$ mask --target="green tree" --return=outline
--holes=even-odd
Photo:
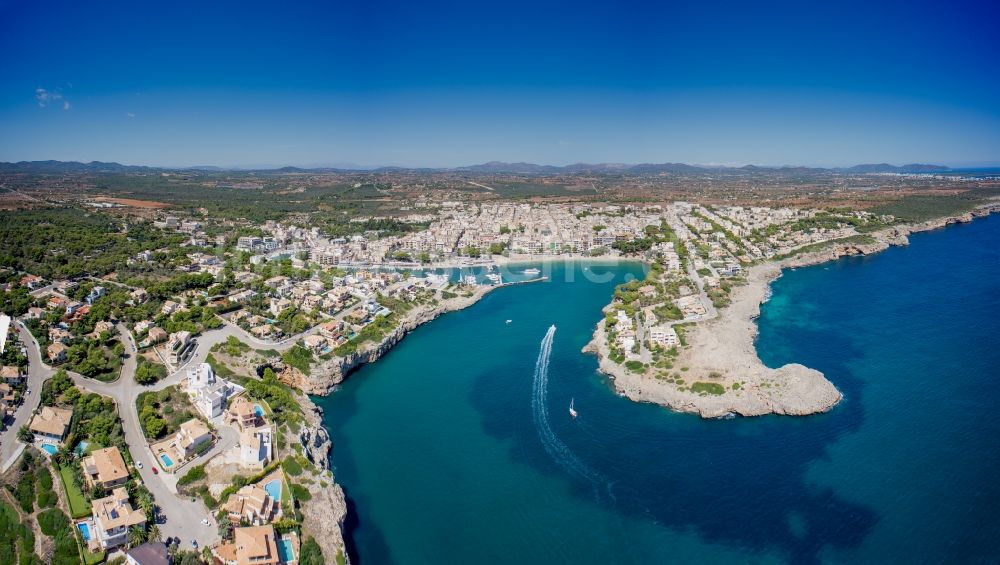
[[[311,535],[302,544],[300,549],[299,560],[299,565],[323,565],[324,561],[322,551],[319,545]]]
[[[144,527],[137,525],[128,529],[127,536],[127,544],[129,548],[133,548],[143,544],[147,538],[147,533]]]

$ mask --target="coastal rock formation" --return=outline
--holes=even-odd
[[[478,287],[471,296],[457,296],[453,298],[442,300],[434,307],[419,307],[407,313],[398,326],[378,343],[367,343],[358,351],[343,357],[336,357],[319,363],[312,368],[309,376],[302,376],[300,388],[309,394],[326,395],[336,385],[343,381],[349,373],[364,364],[374,362],[383,356],[409,333],[421,325],[431,321],[445,313],[470,307],[497,286]]]
[[[322,470],[317,480],[305,484],[312,496],[307,504],[302,505],[303,520],[302,525],[305,535],[314,537],[321,548],[327,563],[334,563],[338,554],[346,556],[343,528],[347,513],[346,499],[342,488],[334,480],[329,461],[332,444],[328,433],[322,424],[322,410],[306,398],[300,401],[306,421],[299,434],[299,440],[303,449],[303,455],[311,462]]]
[[[339,484],[326,482],[323,478],[307,486],[311,496],[308,503],[302,505],[302,529],[304,536],[312,536],[319,545],[327,563],[337,563],[336,556],[343,555],[346,559],[346,548],[343,532],[343,528],[347,513],[347,505],[345,495]]]
[[[303,455],[312,463],[322,470],[329,470],[329,456],[332,449],[332,443],[326,430],[320,425],[305,427],[300,431],[299,438],[300,442],[303,447]]]

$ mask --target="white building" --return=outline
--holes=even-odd
[[[241,462],[247,466],[261,469],[271,461],[272,457],[272,440],[270,428],[264,427],[263,428],[253,429],[243,431],[240,436],[240,444]]]
[[[225,410],[228,399],[237,392],[242,391],[242,388],[221,378],[216,377],[212,368],[208,363],[202,363],[189,369],[185,389],[191,398],[192,402],[206,418],[211,419],[221,415]]]
[[[672,326],[664,326],[654,326],[650,328],[649,333],[650,341],[655,344],[667,348],[673,347],[679,344],[679,340],[675,330]]]
[[[174,333],[169,336],[167,351],[170,363],[177,365],[183,359],[190,348],[191,344],[191,334],[187,331],[183,330]]]

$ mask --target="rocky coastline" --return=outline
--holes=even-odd
[[[441,300],[437,305],[430,307],[418,307],[406,313],[398,326],[377,343],[366,343],[363,348],[349,355],[321,361],[312,367],[309,376],[302,375],[296,385],[308,394],[327,395],[352,372],[364,364],[374,362],[383,356],[412,331],[418,327],[429,322],[446,313],[461,310],[473,305],[495,289],[516,284],[525,284],[542,280],[534,279],[530,281],[522,281],[499,285],[477,286],[470,296],[463,295]]]
[[[302,527],[304,535],[313,537],[319,545],[328,563],[339,562],[338,556],[343,556],[344,560],[348,561],[344,536],[344,525],[347,515],[346,496],[341,486],[335,482],[330,465],[330,453],[332,449],[332,441],[322,423],[322,410],[313,403],[307,396],[299,400],[306,422],[300,430],[298,438],[302,448],[302,454],[321,471],[319,480],[306,484],[311,496],[309,503],[302,506]]]
[[[1000,211],[1000,203],[991,203],[960,215],[944,217],[919,223],[892,227],[869,234],[871,242],[835,244],[823,249],[752,267],[748,271],[748,285],[733,289],[732,304],[720,311],[718,317],[686,329],[687,345],[674,362],[674,367],[682,369],[683,384],[633,372],[610,360],[604,324],[597,323],[592,339],[582,351],[598,355],[600,371],[611,378],[616,391],[634,401],[656,403],[678,412],[696,414],[704,418],[764,415],[768,414],[807,415],[829,411],[841,401],[842,395],[821,372],[798,364],[789,364],[776,369],[766,367],[757,355],[754,343],[757,333],[756,321],[761,305],[767,299],[769,284],[781,274],[782,269],[819,264],[846,256],[875,254],[895,245],[908,245],[910,234],[962,223]],[[690,387],[694,382],[712,383],[723,386],[721,394],[691,392]]]

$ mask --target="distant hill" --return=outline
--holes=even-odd
[[[896,166],[885,163],[879,164],[863,164],[843,169],[838,169],[844,172],[861,174],[866,173],[917,173],[946,172],[951,170],[948,166],[929,164],[908,164],[900,166]]]
[[[554,173],[563,171],[563,167],[560,167],[520,162],[516,163],[509,163],[496,161],[492,161],[484,164],[455,168],[456,171],[462,171],[482,173],[506,173],[535,174]]]
[[[0,163],[0,171],[7,172],[59,173],[99,172],[106,173],[139,172],[146,172],[160,169],[151,167],[123,165],[115,162],[108,162],[92,161],[88,163],[48,160],[46,161],[22,161],[13,163],[7,162]]]
[[[695,165],[680,163],[649,163],[633,164],[611,163],[579,163],[563,166],[545,165],[523,162],[512,163],[497,161],[457,168],[429,168],[388,166],[375,168],[304,167],[288,166],[277,168],[229,168],[205,165],[193,167],[176,168],[123,165],[118,163],[93,161],[88,163],[49,160],[41,161],[0,162],[0,172],[57,173],[136,173],[174,170],[210,172],[251,172],[276,174],[390,172],[432,173],[453,171],[461,173],[542,175],[559,174],[620,174],[633,175],[707,173],[772,172],[792,174],[818,174],[826,172],[835,172],[851,174],[884,173],[926,173],[951,171],[948,166],[916,163],[897,166],[886,163],[856,165],[851,167],[834,169],[794,166],[771,166],[749,165],[738,167]]]

